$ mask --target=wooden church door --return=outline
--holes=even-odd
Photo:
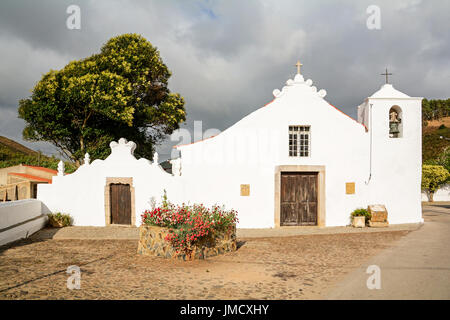
[[[302,226],[317,225],[317,215],[318,199],[317,195],[318,187],[318,173],[290,172],[285,172],[281,174],[281,200],[280,223],[281,226]]]
[[[131,225],[131,193],[129,184],[110,184],[110,200],[111,220],[111,224],[116,224]]]

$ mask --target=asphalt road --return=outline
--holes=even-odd
[[[397,242],[391,247],[381,252],[359,268],[351,272],[326,295],[326,299],[389,299],[450,299],[450,204],[441,204],[443,205],[424,206],[423,215],[425,222],[421,228],[412,232]],[[380,277],[379,288],[368,289],[367,281],[370,277],[369,285],[376,286],[376,272],[366,273],[368,266],[378,265]]]

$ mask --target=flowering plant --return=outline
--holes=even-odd
[[[169,232],[165,240],[170,242],[177,252],[183,252],[189,255],[195,245],[207,242],[215,232],[224,232],[233,230],[237,221],[237,212],[233,210],[225,210],[224,207],[214,206],[211,208],[206,208],[203,204],[185,205],[175,205],[171,203],[165,197],[163,203],[160,207],[156,207],[151,210],[146,210],[142,215],[142,223],[144,224],[168,228]]]

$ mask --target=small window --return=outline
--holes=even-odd
[[[310,126],[289,126],[289,156],[294,157],[310,157]]]
[[[399,106],[395,105],[390,108],[389,113],[389,137],[392,138],[399,138],[403,136],[402,112],[402,111]]]

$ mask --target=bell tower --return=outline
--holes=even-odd
[[[366,183],[368,187],[368,204],[384,204],[388,211],[388,218],[390,223],[407,223],[422,222],[421,197],[422,140],[422,113],[421,102],[423,98],[417,97],[411,97],[395,89],[392,84],[386,83],[379,90],[369,97],[365,101],[358,109],[358,117],[360,122],[367,126],[370,139],[369,143],[370,155],[370,177]],[[411,222],[411,216],[405,212],[414,213],[415,218]],[[386,69],[386,82],[389,74]]]

